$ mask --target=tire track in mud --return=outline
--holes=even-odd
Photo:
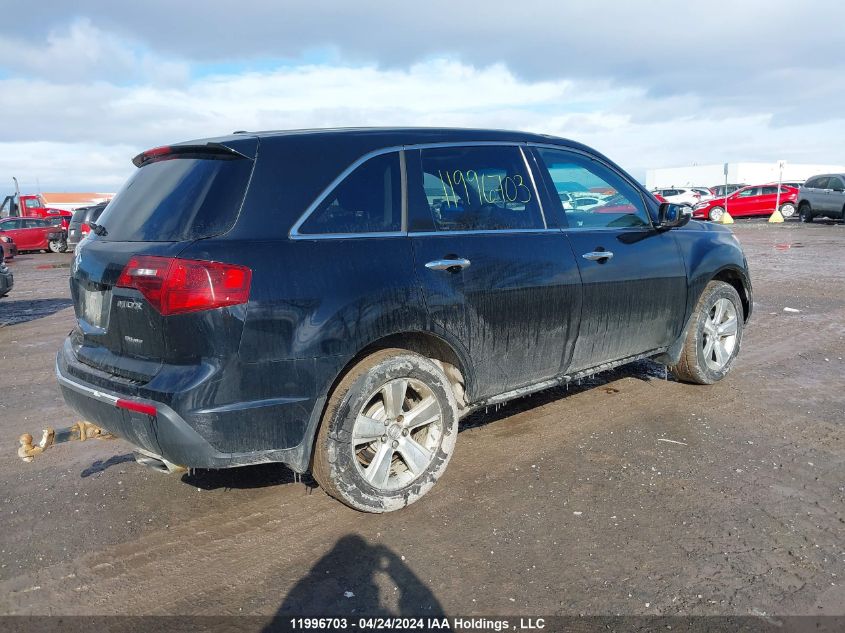
[[[477,478],[484,464],[496,459],[500,471],[493,474],[493,480],[508,479],[515,462],[506,442],[496,435],[520,432],[521,425],[545,453],[555,452],[548,441],[604,425],[596,421],[601,413],[614,415],[617,407],[608,408],[605,394],[587,390],[572,397],[582,396],[578,404],[567,397],[544,406],[542,416],[527,410],[471,430],[479,451],[465,447],[453,462],[442,485],[437,487],[425,501],[427,509],[418,504],[401,513],[382,517],[366,515],[347,509],[317,490],[303,504],[302,489],[285,494],[277,508],[268,508],[266,499],[234,505],[224,516],[204,516],[154,532],[135,540],[83,555],[72,562],[42,569],[32,577],[0,582],[0,595],[7,596],[8,605],[0,605],[4,613],[42,613],[40,605],[62,604],[62,613],[73,614],[125,612],[166,613],[185,591],[194,596],[214,595],[241,582],[249,582],[271,570],[302,557],[307,561],[344,534],[373,523],[392,522],[405,523],[404,512],[441,512],[455,501],[449,497],[462,493],[459,481],[457,489],[449,489],[458,478]],[[560,419],[572,418],[577,415],[594,422],[574,426],[560,423]],[[179,588],[178,595],[162,593],[162,584]],[[79,599],[69,603],[59,597],[75,594]],[[626,398],[634,400],[637,394],[630,390]],[[626,379],[636,386],[637,379]],[[485,437],[489,428],[493,437]],[[620,402],[619,410],[628,408]]]
[[[55,565],[26,576],[0,583],[5,613],[41,613],[47,604],[62,604],[62,613],[187,613],[198,604],[214,604],[219,612],[232,612],[232,592],[248,594],[255,579],[275,578],[287,570],[274,589],[281,596],[336,539],[350,532],[402,529],[416,525],[421,533],[435,533],[441,517],[474,525],[484,525],[487,513],[509,500],[514,504],[538,508],[542,518],[561,511],[568,486],[577,489],[589,472],[621,472],[619,456],[602,452],[602,442],[612,434],[653,435],[645,446],[641,441],[621,452],[629,460],[643,463],[680,450],[657,443],[649,423],[685,438],[694,459],[716,462],[708,451],[719,439],[703,435],[700,422],[678,421],[670,427],[666,422],[682,411],[707,406],[708,418],[729,418],[742,394],[730,383],[695,391],[696,396],[678,404],[676,396],[690,387],[676,383],[625,378],[612,383],[618,393],[592,389],[541,406],[539,410],[521,411],[462,433],[455,459],[440,485],[425,500],[401,513],[382,517],[364,515],[344,508],[318,491],[303,500],[301,488],[282,491],[281,498],[271,495],[246,503],[236,503],[222,515],[198,517],[128,542],[83,555],[69,564]],[[532,481],[532,462],[554,474],[551,487],[564,493],[539,506],[526,493]],[[650,565],[677,565],[678,544],[666,551],[664,534],[655,533],[653,537],[642,536],[654,552]],[[723,558],[724,545],[695,539],[689,546],[703,558]],[[700,502],[724,503],[723,492],[702,487]],[[736,573],[760,574],[752,559],[733,561]],[[528,440],[530,452],[515,456],[506,438]],[[440,580],[446,595],[457,595],[451,580]],[[740,506],[747,494],[738,490],[730,507]],[[501,580],[501,589],[517,591],[506,578]],[[637,417],[648,417],[643,428],[636,428]],[[712,388],[721,392],[714,406]],[[593,498],[591,512],[603,505]],[[475,555],[475,566],[483,566],[483,558]],[[706,523],[715,526],[724,517]],[[643,408],[643,399],[653,404]]]

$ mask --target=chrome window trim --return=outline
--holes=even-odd
[[[299,241],[337,239],[374,238],[382,238],[405,237],[409,234],[404,231],[388,231],[383,232],[342,233],[305,234],[290,235],[291,239]]]
[[[456,147],[500,146],[514,146],[519,147],[527,145],[527,142],[517,141],[467,141],[463,142],[455,141],[447,142],[423,143],[404,145],[403,148],[407,150],[430,149]]]
[[[537,201],[540,211],[544,229],[548,229],[548,223],[546,219],[541,197],[539,194],[533,172],[529,163],[523,146],[519,146],[519,151],[521,155],[531,183],[533,191]]]
[[[602,227],[572,226],[562,227],[561,231],[565,232],[570,230],[583,232],[584,231],[623,231],[627,232],[638,231],[654,232],[656,230],[652,222],[648,225],[627,227]]]
[[[557,228],[549,229],[534,177],[523,148],[532,144],[522,141],[452,141],[448,142],[422,143],[385,147],[370,151],[356,159],[335,178],[329,184],[305,210],[289,231],[288,238],[294,240],[347,239],[381,237],[394,237],[411,235],[446,234],[467,234],[541,232],[547,231],[560,232]],[[460,147],[478,147],[480,146],[499,146],[519,148],[535,194],[537,198],[545,228],[529,229],[515,229],[471,231],[407,232],[407,180],[405,151],[437,148]],[[358,167],[371,158],[394,152],[400,153],[400,174],[402,198],[402,230],[390,232],[305,234],[298,231],[315,210],[338,185]],[[549,144],[548,147],[554,149],[570,149],[564,146]]]
[[[552,233],[561,233],[560,229],[556,228],[538,228],[534,229],[503,229],[499,230],[495,229],[475,230],[436,231],[416,231],[407,233],[411,237],[451,236],[460,235],[489,235],[512,234],[522,234],[533,233],[537,234]]]
[[[648,207],[644,199],[642,199],[642,186],[599,157],[581,149],[548,143],[527,142],[523,145],[530,147],[563,151],[574,153],[599,163],[623,180],[639,192],[644,212],[648,219],[648,225],[641,227],[631,227],[631,229],[655,229],[654,221],[649,212]],[[561,229],[573,228],[576,230],[619,230],[623,227],[600,227],[589,229],[586,227],[570,227],[568,226]],[[564,209],[564,218],[566,213]]]

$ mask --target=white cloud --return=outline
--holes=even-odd
[[[50,29],[45,39],[21,37],[13,28],[0,34],[0,59],[4,68],[13,75],[36,77],[59,83],[68,83],[103,78],[116,82],[124,82],[153,79],[160,84],[181,83],[187,80],[189,67],[186,63],[163,58],[147,51],[135,41],[125,39],[96,27],[88,18],[77,18],[67,25]]]
[[[193,77],[196,66],[155,53],[122,31],[103,29],[84,18],[77,18],[63,27],[53,26],[45,40],[0,38],[0,70],[7,69],[6,79],[0,79],[0,109],[7,124],[0,131],[0,194],[13,174],[34,189],[37,177],[42,189],[115,189],[131,171],[130,158],[142,149],[166,143],[248,130],[341,126],[452,126],[521,129],[568,137],[596,147],[640,177],[648,167],[741,160],[772,160],[783,158],[795,162],[843,162],[840,145],[845,118],[827,102],[830,81],[813,72],[804,110],[817,115],[792,117],[778,91],[761,100],[772,85],[797,84],[802,71],[790,66],[774,66],[749,77],[726,75],[723,83],[685,91],[664,89],[678,70],[673,59],[653,61],[665,65],[650,76],[645,68],[638,68],[634,80],[622,82],[609,76],[585,77],[585,71],[567,73],[574,60],[563,57],[560,73],[518,74],[511,63],[459,61],[459,56],[444,54],[405,66],[370,64],[261,64],[271,70],[244,72],[230,70]],[[567,45],[583,57],[586,49],[573,44],[579,32],[567,32]],[[623,69],[629,61],[619,56],[618,65]],[[711,67],[702,77],[715,76]],[[549,54],[548,64],[560,59]]]
[[[73,143],[45,142],[0,142],[0,199],[12,192],[12,176],[18,177],[22,193],[40,191],[92,191],[115,192],[134,169],[130,161],[134,148],[122,144],[112,145],[85,142]]]

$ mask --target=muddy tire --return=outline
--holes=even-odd
[[[743,330],[743,309],[741,300],[736,290],[729,284],[719,281],[711,281],[706,287],[699,300],[692,315],[682,353],[679,362],[669,368],[677,378],[683,381],[698,384],[712,384],[724,378],[732,368],[740,348]]]
[[[316,440],[312,469],[313,477],[328,494],[354,509],[378,513],[400,509],[416,501],[432,488],[447,466],[456,442],[458,427],[457,403],[449,382],[440,367],[426,357],[402,349],[386,349],[373,353],[354,366],[335,387],[327,403]]]

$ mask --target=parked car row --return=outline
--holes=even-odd
[[[708,219],[712,221],[719,221],[726,211],[733,217],[747,217],[771,215],[777,204],[784,218],[792,217],[796,211],[796,199],[798,195],[798,189],[781,184],[779,196],[777,183],[771,185],[756,185],[743,187],[725,197],[714,198],[707,202],[699,203],[693,207],[693,219]]]
[[[816,217],[845,218],[845,174],[824,174],[809,178],[806,182],[788,181],[781,182],[779,194],[777,182],[760,185],[721,185],[708,190],[698,187],[676,187],[652,190],[652,194],[661,202],[665,201],[691,206],[694,219],[719,221],[726,211],[733,217],[769,216],[777,206],[785,220],[796,215],[804,222],[812,222]],[[706,196],[702,191],[709,191],[712,195]]]

